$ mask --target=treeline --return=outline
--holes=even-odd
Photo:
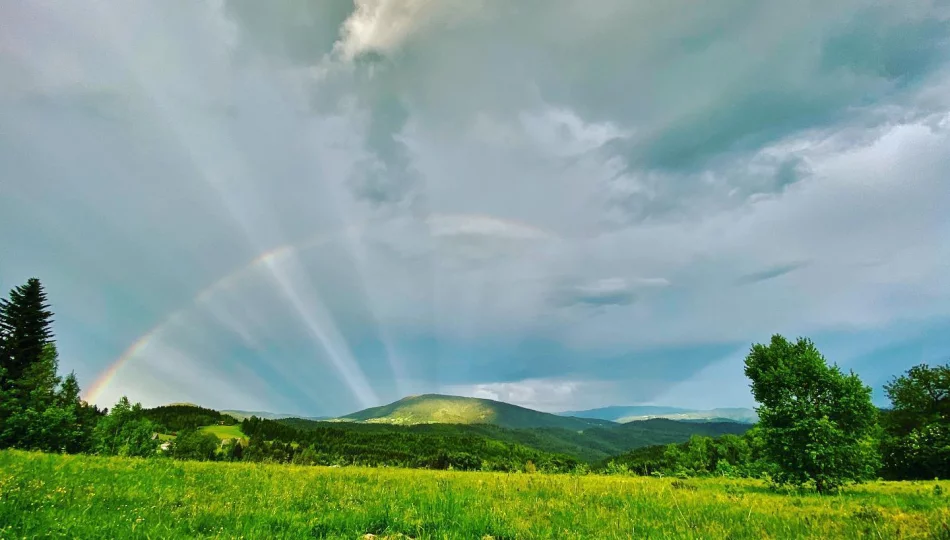
[[[202,426],[213,425],[234,425],[239,422],[233,417],[215,410],[193,405],[178,404],[174,405],[161,406],[144,410],[144,417],[158,425],[162,428],[162,433],[176,433],[183,430],[194,430]]]
[[[250,439],[249,445],[243,452],[243,459],[257,461],[267,460],[312,465],[354,465],[466,470],[511,471],[538,470],[548,472],[571,472],[581,463],[575,458],[551,453],[458,430],[355,429],[351,426],[335,426],[329,423],[312,423],[305,431],[279,421],[252,417],[241,422],[241,429]]]
[[[950,478],[950,364],[941,366],[917,365],[883,386],[892,407],[880,411],[870,403],[870,390],[853,373],[844,374],[835,366],[829,366],[810,341],[801,338],[793,344],[777,335],[770,345],[756,345],[747,360],[747,374],[753,382],[753,390],[759,402],[760,424],[741,436],[725,435],[717,438],[693,436],[686,443],[653,446],[637,449],[599,463],[594,469],[602,472],[676,476],[717,475],[767,478],[792,485],[812,485],[820,491],[832,490],[843,484],[877,477],[894,480]]]
[[[595,464],[594,471],[612,474],[634,474],[646,476],[669,476],[686,477],[711,475],[733,477],[750,477],[759,478],[775,472],[774,465],[767,460],[763,450],[764,446],[761,429],[753,428],[741,436],[727,435],[715,438],[696,435],[684,443],[652,446],[637,449]]]
[[[593,427],[580,432],[562,428],[506,428],[491,424],[422,424],[405,426],[379,423],[332,422],[291,418],[277,420],[277,422],[305,431],[330,427],[358,433],[363,439],[369,434],[404,433],[442,437],[455,437],[464,436],[486,438],[511,444],[524,446],[547,453],[569,456],[581,462],[592,463],[637,447],[686,441],[693,433],[712,436],[744,433],[750,426],[733,422],[714,422],[688,423],[665,419],[654,419],[602,427]]]

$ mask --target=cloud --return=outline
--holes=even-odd
[[[945,6],[928,0],[805,2],[550,2],[521,6],[499,1],[274,0],[264,9],[249,0],[232,0],[175,6],[152,0],[134,0],[87,9],[45,2],[0,6],[9,30],[0,42],[0,123],[0,166],[5,172],[0,203],[0,235],[0,285],[10,286],[38,274],[50,288],[64,368],[75,369],[86,387],[119,358],[129,359],[102,394],[105,405],[125,391],[152,405],[170,399],[233,407],[234,395],[253,394],[258,408],[332,415],[405,393],[529,382],[533,395],[493,386],[479,389],[548,407],[545,395],[590,405],[690,398],[712,379],[722,388],[741,388],[742,375],[730,354],[773,333],[822,335],[830,344],[882,335],[878,350],[917,339],[913,329],[943,327],[950,303],[946,170],[950,162],[950,18]],[[143,336],[153,336],[154,347],[136,348]],[[205,391],[193,381],[217,378]]]
[[[804,267],[809,263],[803,262],[794,262],[780,265],[774,267],[740,276],[735,283],[739,285],[749,285],[777,278],[783,276]]]
[[[590,398],[593,393],[602,392],[612,386],[609,382],[536,379],[528,379],[515,382],[489,383],[470,385],[445,386],[440,391],[451,394],[500,401],[538,410],[553,412],[563,410],[567,407],[586,407],[585,403],[594,403]]]
[[[663,287],[670,284],[665,278],[645,278],[627,279],[616,277],[600,279],[566,288],[561,293],[561,304],[566,306],[579,305],[585,305],[601,307],[614,305],[618,306],[629,305],[637,300],[637,290],[642,288]]]

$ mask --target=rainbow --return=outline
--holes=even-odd
[[[188,311],[208,300],[215,294],[234,285],[254,269],[262,265],[269,264],[281,257],[292,253],[314,248],[334,238],[360,230],[355,226],[328,234],[321,233],[297,245],[283,245],[263,253],[214,282],[200,291],[189,304],[175,311],[134,341],[121,355],[100,374],[84,394],[83,399],[90,403],[97,403],[122,368],[134,357],[146,349],[151,341],[170,325],[186,315]],[[450,235],[456,233],[489,234],[498,233],[501,228],[508,226],[517,238],[559,238],[555,234],[530,224],[483,214],[434,214],[425,221],[432,232]]]
[[[148,344],[167,327],[181,317],[190,309],[209,299],[216,292],[230,286],[239,280],[245,273],[259,265],[267,263],[276,258],[293,250],[293,246],[281,246],[272,250],[266,251],[249,262],[221,278],[199,292],[190,304],[175,311],[134,341],[109,367],[100,374],[85,393],[83,399],[90,403],[97,403],[105,389],[109,386],[123,366],[127,364],[132,358],[147,348]]]

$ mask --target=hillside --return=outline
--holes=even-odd
[[[300,431],[328,433],[327,438],[354,441],[395,438],[409,440],[419,437],[437,437],[448,440],[460,437],[491,440],[507,444],[527,447],[540,452],[567,456],[583,462],[594,462],[641,447],[685,442],[694,434],[714,437],[725,434],[742,434],[751,426],[734,422],[706,422],[698,423],[656,419],[626,424],[611,424],[590,427],[582,432],[560,428],[525,428],[511,429],[489,424],[443,424],[439,423],[408,425],[396,425],[384,423],[344,422],[323,422],[291,418],[276,421]]]
[[[175,432],[187,429],[196,429],[203,426],[214,425],[233,425],[238,422],[232,417],[215,410],[205,408],[191,404],[172,404],[143,410],[143,416],[158,425],[161,430],[167,432]]]
[[[337,420],[400,425],[437,424],[490,424],[507,428],[558,428],[575,431],[581,431],[599,426],[611,425],[613,422],[597,419],[589,419],[555,415],[493,400],[433,394],[406,397],[387,405],[365,409],[342,417]]]
[[[563,462],[557,456],[590,463],[646,446],[685,442],[693,435],[714,436],[743,433],[751,426],[735,422],[685,421],[653,419],[622,424],[596,419],[585,419],[550,414],[491,400],[438,395],[411,396],[385,406],[372,408],[330,421],[299,418],[267,419],[254,412],[242,420],[243,433],[250,437],[253,433],[263,436],[265,441],[281,441],[288,444],[315,444],[314,450],[327,462],[385,465],[431,463],[442,455],[459,455],[466,453],[506,469],[528,460],[560,467]],[[204,426],[205,430],[240,433],[240,427],[225,425],[235,423],[231,410],[224,413],[195,406],[175,405],[146,410],[146,414],[168,432]]]

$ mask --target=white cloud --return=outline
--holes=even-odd
[[[596,406],[601,401],[593,396],[605,397],[603,393],[611,390],[616,391],[613,385],[607,382],[546,379],[528,379],[514,382],[485,383],[472,385],[453,385],[442,387],[441,392],[456,395],[501,401],[537,410],[552,412]]]

